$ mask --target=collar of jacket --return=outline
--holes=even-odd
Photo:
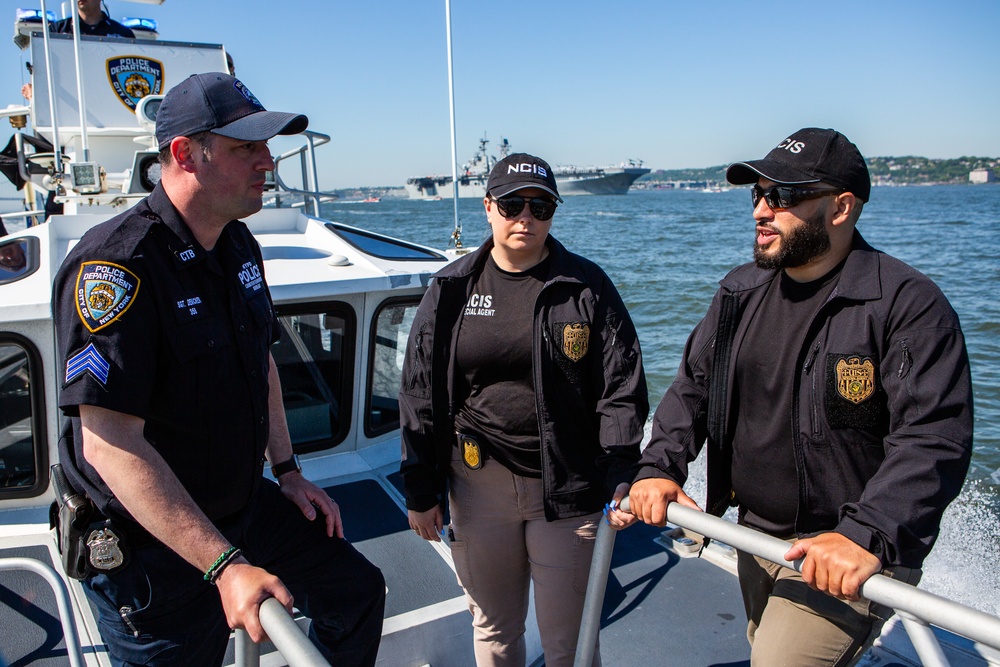
[[[578,256],[568,250],[550,234],[545,241],[550,253],[549,257],[550,263],[546,283],[550,282],[555,279],[581,282],[587,282]],[[454,279],[463,278],[479,273],[485,264],[488,253],[492,250],[494,243],[492,237],[488,237],[479,248],[472,253],[448,265],[437,272],[434,277],[438,279]]]
[[[860,301],[875,300],[881,298],[881,286],[879,276],[880,266],[879,257],[882,253],[868,244],[856,229],[853,234],[851,250],[843,267],[839,281],[831,297],[837,297]],[[720,283],[721,288],[730,292],[737,293],[755,289],[770,282],[777,275],[778,271],[761,269],[751,262],[733,269]]]

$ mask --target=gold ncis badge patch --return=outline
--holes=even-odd
[[[140,282],[137,276],[124,267],[109,262],[93,261],[82,263],[79,272],[76,287],[78,314],[89,331],[93,333],[108,326],[128,309],[135,300]]]
[[[571,323],[565,325],[563,329],[563,344],[562,348],[563,354],[573,362],[578,362],[587,354],[589,347],[590,326],[585,323]]]
[[[476,440],[469,436],[462,435],[460,444],[464,463],[469,469],[477,470],[481,468],[483,464],[483,458],[480,446]]]
[[[836,385],[839,395],[855,404],[859,404],[867,399],[874,393],[875,385],[875,366],[869,358],[862,361],[859,357],[841,358],[836,362]]]

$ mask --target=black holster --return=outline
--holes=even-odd
[[[60,464],[51,465],[51,472],[56,500],[49,509],[50,527],[55,529],[58,549],[65,572],[69,577],[80,580],[86,579],[91,573],[88,561],[87,546],[87,534],[96,512],[92,501],[84,494],[76,491],[69,484]]]

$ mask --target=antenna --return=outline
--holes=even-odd
[[[446,18],[448,72],[451,140],[451,158],[453,182],[454,228],[451,237],[457,249],[462,247],[461,238],[462,229],[459,217],[458,207],[459,193],[456,134],[454,87],[452,45],[451,10],[450,0],[445,0]]]

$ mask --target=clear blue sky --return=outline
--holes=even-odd
[[[516,150],[533,152],[557,164],[609,164],[636,157],[652,168],[703,167],[759,157],[795,129],[811,125],[841,129],[867,156],[910,155],[945,158],[967,155],[1000,156],[1000,81],[997,40],[1000,30],[1000,1],[846,0],[837,3],[638,0],[452,0],[459,163],[469,160],[484,131],[494,141],[506,136]],[[450,158],[444,0],[167,0],[162,6],[107,0],[112,17],[145,16],[158,20],[162,40],[223,43],[235,58],[237,74],[268,108],[307,113],[312,129],[332,135],[332,143],[320,149],[322,186],[401,185],[409,176],[450,172]],[[16,93],[25,76],[22,56],[8,38],[0,82],[5,104],[20,102]],[[12,23],[16,6],[37,7],[37,0],[15,0],[2,9]]]

